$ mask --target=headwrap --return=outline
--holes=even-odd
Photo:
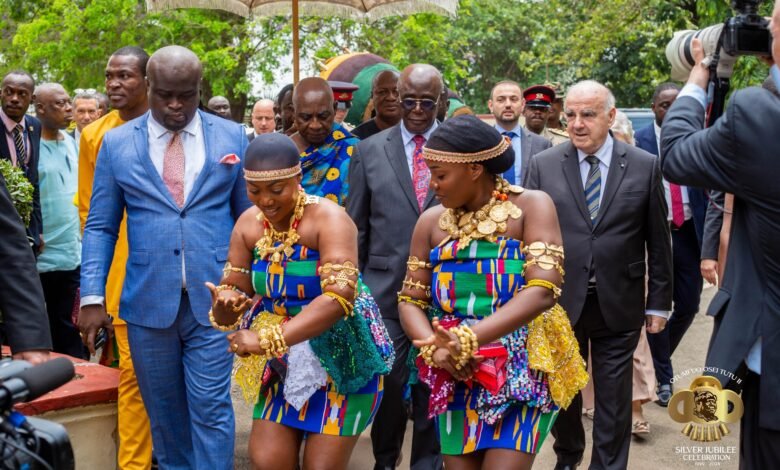
[[[426,160],[453,163],[481,163],[491,174],[499,175],[511,168],[515,159],[515,154],[510,140],[501,135],[496,129],[472,115],[463,115],[448,119],[435,130],[426,144],[423,153]]]

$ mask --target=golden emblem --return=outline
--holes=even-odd
[[[497,228],[497,223],[490,219],[485,219],[487,220],[480,221],[477,227],[478,232],[483,235],[488,236],[486,235],[491,235],[495,233]]]
[[[494,206],[490,209],[489,216],[493,221],[498,222],[502,222],[506,221],[509,216],[508,210],[504,204]]]
[[[451,226],[456,225],[454,216],[452,211],[446,209],[441,215],[438,222],[439,228],[445,231]]]
[[[674,421],[686,424],[682,432],[693,440],[706,442],[719,440],[725,435],[730,434],[726,424],[739,422],[743,413],[743,404],[739,395],[733,391],[722,388],[720,382],[716,378],[708,376],[701,376],[693,380],[688,390],[681,390],[675,393],[668,404],[668,411],[670,416]],[[732,406],[729,412],[729,402]]]

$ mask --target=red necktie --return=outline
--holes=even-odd
[[[180,133],[174,133],[165,150],[163,164],[163,180],[174,200],[179,207],[183,207],[184,203],[185,166],[184,149]]]
[[[669,183],[671,202],[672,222],[677,229],[682,226],[685,220],[683,202],[681,187],[678,185],[673,183]]]
[[[426,141],[425,137],[421,135],[415,135],[413,139],[415,146],[413,154],[413,184],[418,205],[420,212],[422,212],[430,181],[430,171],[425,162],[422,153],[423,146]]]

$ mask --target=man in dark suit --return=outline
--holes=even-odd
[[[612,92],[595,81],[583,81],[571,88],[564,103],[570,140],[533,157],[528,172],[527,188],[546,191],[555,203],[563,237],[565,256],[565,283],[560,303],[568,312],[583,355],[587,356],[590,341],[592,375],[596,391],[591,468],[606,469],[626,469],[631,433],[632,357],[638,342],[642,325],[646,325],[648,333],[656,333],[664,328],[672,297],[671,270],[671,250],[666,206],[657,159],[646,152],[613,139],[609,132],[616,112]],[[558,458],[556,469],[575,468],[585,451],[585,438],[581,418],[582,399],[579,393],[570,406],[560,412],[553,429],[556,440],[554,447]],[[646,290],[645,273],[649,276]]]
[[[400,454],[408,415],[404,403],[403,390],[409,376],[407,364],[410,342],[400,325],[397,306],[397,294],[404,278],[412,233],[419,215],[437,202],[429,189],[430,173],[422,158],[422,148],[437,126],[436,118],[437,102],[441,95],[442,81],[440,72],[430,65],[414,64],[403,70],[398,83],[402,113],[402,122],[360,142],[352,157],[349,172],[349,195],[346,209],[359,229],[359,264],[366,283],[374,295],[394,344],[396,359],[391,373],[385,378],[383,399],[372,427],[371,435],[376,469],[394,469]],[[432,420],[427,419],[428,397],[427,389],[420,383],[411,388],[414,429],[410,467],[414,470],[433,470],[442,468],[440,448]]]
[[[525,103],[522,89],[518,83],[511,81],[501,81],[496,84],[491,91],[491,96],[488,102],[488,106],[496,120],[495,128],[503,135],[507,136],[511,139],[516,157],[515,164],[502,176],[513,184],[524,185],[527,180],[527,170],[529,162],[532,156],[551,147],[552,143],[547,139],[530,131],[519,122]]]
[[[23,71],[11,71],[4,77],[0,86],[0,127],[2,127],[4,138],[0,138],[0,157],[10,160],[14,166],[21,168],[34,188],[33,199],[33,210],[30,222],[27,228],[27,236],[33,248],[33,252],[37,255],[43,247],[43,242],[41,237],[42,229],[42,222],[38,176],[38,161],[41,130],[40,122],[35,118],[25,114],[30,104],[34,92],[35,82],[31,75]]]
[[[2,175],[0,175],[0,258],[0,285],[4,286],[0,299],[0,310],[3,316],[5,338],[0,342],[9,344],[15,359],[22,359],[36,364],[48,360],[52,344],[42,289],[34,257],[30,250],[23,224],[14,207]]]
[[[673,266],[673,311],[667,326],[663,331],[647,336],[652,355],[658,387],[658,403],[665,408],[672,396],[671,380],[674,375],[671,357],[698,312],[703,281],[700,269],[702,238],[707,201],[703,189],[677,185],[664,180],[664,193],[669,210],[667,218],[671,227]],[[673,83],[664,83],[655,88],[652,101],[652,108],[656,118],[652,124],[637,131],[635,135],[637,147],[657,156],[658,152],[662,123],[667,111],[677,98],[680,87]]]
[[[722,283],[707,312],[715,316],[715,326],[707,358],[707,366],[723,372],[716,375],[725,387],[736,378],[741,379],[744,408],[740,436],[740,468],[780,468],[780,355],[780,243],[780,187],[777,182],[780,177],[780,144],[776,136],[780,117],[780,98],[767,89],[754,87],[734,92],[723,115],[713,126],[703,130],[709,69],[701,64],[705,57],[700,42],[694,38],[691,47],[695,62],[687,83],[665,120],[662,132],[661,159],[664,176],[675,183],[711,188],[734,195],[728,256]],[[780,2],[775,2],[770,28],[773,36],[772,53],[775,64],[770,68],[775,84],[780,83]]]

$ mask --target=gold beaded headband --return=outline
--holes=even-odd
[[[260,182],[264,182],[285,179],[293,177],[301,173],[302,171],[300,164],[296,165],[296,166],[288,168],[272,170],[266,170],[260,171],[244,169],[244,176],[246,181]]]
[[[506,151],[511,146],[511,141],[508,136],[503,136],[500,142],[494,147],[475,153],[460,153],[437,150],[426,147],[423,148],[423,155],[426,160],[448,163],[471,163],[482,162],[497,157]]]

